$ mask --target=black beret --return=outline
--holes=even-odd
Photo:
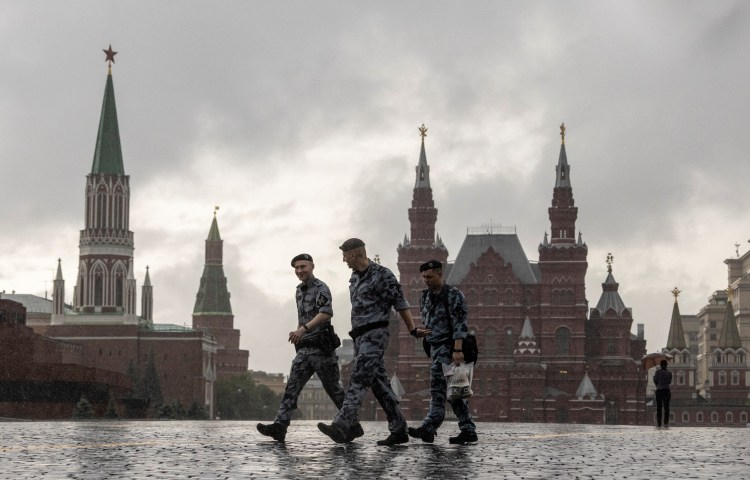
[[[306,261],[313,262],[313,259],[309,254],[303,253],[294,257],[291,262],[291,266],[294,267],[295,262],[302,260]]]
[[[436,260],[431,260],[419,266],[421,267],[419,268],[420,272],[422,272],[433,269],[440,269],[442,268],[442,264],[440,261]]]
[[[343,243],[339,248],[344,252],[347,252],[365,246],[365,243],[361,239],[355,238],[350,238]]]

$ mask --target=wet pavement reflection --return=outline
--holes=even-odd
[[[377,446],[375,442],[388,434],[385,422],[364,422],[365,436],[348,445],[336,444],[319,432],[314,421],[294,421],[283,444],[258,434],[254,422],[89,421],[85,422],[0,422],[0,478],[99,479],[106,478],[294,479],[317,478],[368,479],[410,478],[471,479],[626,478],[630,480],[653,478],[707,479],[712,478],[750,479],[750,428],[675,428],[664,431],[652,427],[536,424],[478,423],[478,444],[462,446],[448,444],[448,436],[458,433],[446,424],[432,445],[413,439],[407,444],[390,447]]]

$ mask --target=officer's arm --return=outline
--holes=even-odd
[[[305,324],[308,330],[311,330],[318,326],[322,325],[330,319],[333,315],[321,312],[319,312],[314,318]],[[299,328],[305,332],[305,327],[301,326]]]
[[[328,321],[332,317],[330,314],[319,312],[314,318],[302,326],[299,326],[297,330],[290,332],[288,341],[296,345],[306,333],[311,330],[317,326],[321,325]]]
[[[410,334],[418,338],[424,337],[430,334],[432,330],[422,327],[416,327],[412,316],[409,308],[397,311],[403,320]]]

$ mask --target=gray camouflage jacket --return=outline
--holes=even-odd
[[[333,316],[331,292],[326,284],[322,281],[312,276],[307,283],[301,283],[297,286],[296,293],[296,300],[298,315],[298,326],[304,324],[310,321],[320,312]],[[313,336],[320,326],[310,330],[302,338]]]
[[[427,289],[423,290],[420,300],[420,315],[425,327],[432,330],[431,334],[426,337],[430,345],[450,344],[452,340],[465,338],[468,333],[467,315],[468,311],[464,295],[458,288],[445,284],[439,293],[434,293]],[[446,297],[450,312],[445,312]]]
[[[353,329],[372,323],[390,320],[390,311],[392,307],[399,311],[409,309],[409,304],[404,296],[402,288],[394,275],[389,269],[371,261],[368,268],[363,274],[354,271],[350,279],[350,297],[352,305],[351,322]]]

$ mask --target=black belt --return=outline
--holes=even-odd
[[[354,339],[372,330],[380,328],[384,328],[389,326],[389,321],[385,320],[371,323],[357,327],[353,329],[349,332],[350,338]]]

